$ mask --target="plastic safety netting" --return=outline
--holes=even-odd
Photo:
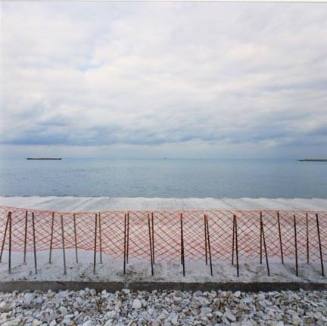
[[[188,260],[224,261],[236,262],[250,258],[257,258],[265,263],[267,257],[277,259],[281,262],[317,262],[321,264],[322,272],[327,253],[327,212],[323,211],[227,210],[222,210],[146,211],[61,212],[57,212],[6,207],[0,207],[0,228],[1,256],[4,251],[23,252],[62,249],[86,250],[105,254],[125,260],[132,258],[148,259],[151,263]]]

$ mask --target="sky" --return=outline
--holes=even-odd
[[[322,3],[156,3],[62,2],[1,2],[1,89],[0,156],[16,156],[49,155],[71,157],[159,158],[278,158],[327,157],[327,5]]]

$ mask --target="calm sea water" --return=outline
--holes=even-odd
[[[301,197],[305,198],[316,197],[327,198],[327,163],[311,162],[299,162],[291,160],[270,161],[266,160],[122,160],[76,159],[64,159],[60,161],[28,161],[24,159],[1,159],[0,164],[0,196],[30,196],[34,195],[45,196],[101,196],[124,197],[228,197],[236,198],[241,197]]]

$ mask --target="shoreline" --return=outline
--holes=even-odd
[[[309,199],[297,198],[288,199],[284,198],[210,198],[153,198],[137,197],[133,198],[129,197],[80,197],[64,196],[60,197],[56,196],[28,196],[24,197],[20,196],[14,196],[10,197],[0,196],[0,206],[5,206],[30,209],[74,211],[117,210],[157,210],[164,209],[169,210],[208,209],[230,209],[253,210],[267,209],[286,210],[310,210],[312,211],[327,210],[327,199],[319,198],[313,198]]]

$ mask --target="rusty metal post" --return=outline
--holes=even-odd
[[[270,272],[268,256],[266,243],[264,230],[263,219],[262,215],[261,213],[260,220],[261,230],[263,245],[265,253],[265,258],[266,262],[267,272],[268,276],[270,276]]]
[[[102,235],[101,220],[101,216],[99,211],[98,215],[99,219],[99,241],[100,257],[100,264],[104,263],[103,262],[102,257]]]
[[[2,257],[5,243],[7,232],[9,221],[9,213],[12,213],[10,212],[7,214],[7,218],[5,228],[4,235],[2,241],[0,256],[0,262],[2,261]]]
[[[124,254],[123,269],[123,273],[126,274],[126,236],[127,220],[127,215],[125,212],[124,217]]]
[[[154,214],[152,211],[151,216],[151,220],[152,224],[151,222],[152,239],[152,259],[154,265],[155,263],[155,245],[154,228]]]
[[[26,260],[27,244],[27,233],[28,217],[28,212],[26,209],[25,216],[25,220],[24,237],[24,249],[23,264],[26,264]]]
[[[34,256],[34,260],[35,274],[39,273],[37,271],[37,257],[36,242],[35,225],[35,219],[34,212],[32,212],[32,223],[33,239],[33,246]]]
[[[152,244],[151,227],[150,219],[150,215],[148,213],[148,227],[149,237],[150,253],[150,259],[151,269],[151,273],[152,277],[154,275],[153,264],[153,258],[152,249],[153,251]]]
[[[279,239],[280,247],[281,257],[281,261],[283,265],[284,263],[284,258],[283,249],[282,236],[281,229],[280,218],[280,214],[278,210],[277,212],[277,219],[278,225]]]
[[[232,233],[232,265],[234,265],[234,258],[235,242],[235,223],[234,221],[235,215],[233,215],[232,224],[233,224]]]
[[[65,247],[65,243],[64,228],[63,215],[61,215],[61,225],[62,241],[63,258],[64,274],[65,275],[67,274],[66,263]]]
[[[126,246],[126,262],[128,265],[129,257],[129,232],[130,220],[130,216],[128,211],[127,213],[127,225]]]
[[[260,210],[260,223],[259,221],[260,227],[260,264],[262,264],[262,255],[263,257],[262,244],[263,241],[262,236],[262,230],[261,225],[262,217],[262,213]]]
[[[98,220],[97,214],[95,214],[95,222],[94,239],[94,255],[93,272],[95,275],[96,271],[96,258],[97,242],[97,232],[98,228],[97,224]]]
[[[183,276],[185,276],[185,257],[184,246],[184,242],[183,225],[183,215],[181,212],[180,216],[180,220],[181,236],[181,262],[183,269]]]
[[[295,254],[295,264],[296,272],[296,276],[298,276],[298,256],[297,239],[297,227],[296,220],[296,216],[294,213],[293,217],[294,221],[294,238]]]
[[[209,256],[210,272],[211,276],[213,276],[212,258],[211,251],[210,235],[209,230],[209,225],[208,216],[205,215],[206,224],[207,234],[207,238],[208,250]]]
[[[322,248],[320,233],[319,219],[318,212],[316,215],[316,220],[317,230],[318,240],[320,256],[321,268],[321,272],[322,276],[325,276],[324,269],[323,255]]]
[[[206,215],[204,214],[204,232],[205,248],[205,263],[207,266],[208,262],[208,253],[207,248],[208,250],[207,245],[207,230]]]
[[[309,264],[309,257],[310,259],[309,254],[309,228],[308,213],[306,213],[306,248],[307,260],[307,264]]]
[[[73,214],[74,231],[75,248],[75,258],[77,264],[78,262],[78,248],[77,231],[76,218],[76,214]]]
[[[236,215],[234,215],[235,231],[235,240],[236,256],[237,272],[237,277],[239,277],[239,259],[238,242],[238,235],[237,220]]]
[[[8,215],[9,219],[9,238],[8,255],[8,273],[11,274],[11,256],[12,240],[12,214],[10,211]]]
[[[52,211],[51,227],[50,236],[50,240],[49,257],[49,264],[53,263],[52,262],[52,252],[53,240],[54,224],[55,213],[53,212]]]

